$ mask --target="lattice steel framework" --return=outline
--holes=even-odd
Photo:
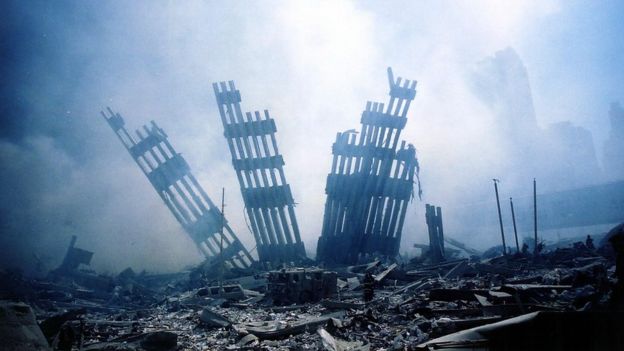
[[[171,145],[165,132],[152,120],[150,126],[144,125],[142,129],[136,129],[137,142],[124,128],[125,122],[119,113],[115,113],[107,107],[107,113],[101,112],[103,116],[171,212],[189,235],[206,258],[219,262],[221,258],[233,267],[246,268],[252,265],[253,259],[222,216],[221,211],[217,208],[191,172],[190,168],[186,161]]]
[[[266,109],[262,115],[259,111],[242,113],[240,104],[241,100],[240,92],[236,88],[233,81],[213,83],[214,91],[226,137],[232,158],[232,162],[240,185],[243,199],[257,245],[257,249],[260,261],[267,262],[286,262],[299,261],[305,257],[305,248],[301,239],[294,208],[294,201],[290,187],[285,178],[283,157],[279,152],[275,136],[276,130],[275,122]]]
[[[402,141],[398,148],[400,134],[406,123],[408,109],[416,93],[416,81],[394,79],[392,70],[388,67],[388,77],[390,88],[390,100],[385,110],[383,103],[367,103],[361,118],[361,130],[358,137],[356,131],[339,132],[332,148],[333,156],[331,171],[327,178],[326,189],[327,198],[326,202],[321,236],[317,248],[317,259],[329,263],[351,263],[368,254],[379,254],[392,257],[398,255],[404,221],[408,204],[413,194],[414,176],[418,177],[418,165],[415,148]]]

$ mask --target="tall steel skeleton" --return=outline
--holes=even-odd
[[[400,77],[395,80],[391,69],[387,68],[390,88],[390,101],[384,110],[384,103],[367,103],[361,119],[362,127],[358,137],[355,131],[339,132],[332,148],[333,156],[331,171],[327,178],[326,191],[327,197],[325,208],[322,231],[317,248],[317,260],[335,263],[354,263],[362,256],[376,253],[392,257],[398,255],[404,221],[408,203],[413,193],[414,175],[418,179],[418,165],[415,148],[403,141],[397,150],[400,134],[407,121],[406,116],[411,102],[416,96],[416,81],[404,80],[403,85]]]
[[[289,184],[287,184],[283,167],[285,162],[278,149],[275,136],[276,130],[275,122],[266,109],[262,115],[259,111],[242,113],[240,104],[241,100],[240,92],[236,88],[233,81],[212,83],[226,137],[232,158],[232,162],[239,182],[246,210],[257,245],[259,260],[263,262],[284,262],[299,261],[305,257],[305,250],[300,234],[294,208],[294,201]]]
[[[124,126],[125,122],[119,113],[114,113],[111,109],[107,108],[108,113],[102,112],[103,116],[171,212],[189,235],[206,258],[217,261],[222,259],[233,267],[244,268],[251,266],[253,259],[224,219],[221,213],[192,174],[189,166],[181,154],[177,153],[171,145],[165,132],[153,121],[149,127],[145,125],[142,129],[136,130],[138,142],[128,133]],[[223,243],[222,253],[220,247],[221,239]],[[223,225],[223,237],[220,233]]]

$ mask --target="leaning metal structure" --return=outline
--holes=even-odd
[[[418,179],[418,165],[415,148],[402,141],[398,148],[400,134],[407,121],[406,116],[411,102],[416,96],[416,81],[405,80],[402,85],[400,77],[395,80],[391,69],[387,68],[390,88],[390,100],[385,110],[383,103],[367,103],[361,118],[361,130],[358,136],[353,130],[338,134],[332,148],[333,156],[331,171],[327,178],[326,189],[327,196],[322,229],[317,248],[317,260],[329,263],[354,263],[364,256],[374,254],[395,257],[398,253],[407,206],[413,194],[414,176]]]
[[[276,131],[275,121],[270,117],[266,109],[262,115],[259,111],[242,113],[240,104],[241,100],[240,92],[236,89],[233,81],[212,84],[224,129],[224,133],[232,156],[232,161],[240,186],[247,213],[256,242],[260,262],[295,262],[305,258],[305,250],[300,234],[294,208],[294,201],[289,184],[287,184],[283,168],[284,160],[278,149],[275,135]]]
[[[143,130],[136,130],[138,142],[128,133],[124,126],[125,122],[119,113],[115,113],[108,107],[106,113],[102,111],[102,115],[145,175],[166,205],[193,240],[205,257],[216,263],[222,260],[234,267],[245,268],[252,266],[253,259],[227,223],[221,212],[213,203],[191,172],[189,166],[181,154],[177,153],[171,145],[165,132],[152,121],[150,126],[143,126]]]

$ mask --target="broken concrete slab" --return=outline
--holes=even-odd
[[[200,321],[209,326],[218,327],[228,327],[233,323],[225,317],[209,308],[204,308],[200,315]]]
[[[350,342],[338,339],[334,337],[328,332],[322,328],[318,328],[317,332],[321,338],[323,347],[328,351],[367,351],[370,349],[370,345],[363,345],[362,341]]]
[[[356,277],[352,277],[347,279],[348,290],[353,291],[358,290],[356,289],[360,288],[361,284],[360,280]]]
[[[291,335],[295,335],[303,332],[307,330],[311,330],[330,321],[333,318],[341,319],[345,315],[344,311],[341,311],[323,315],[316,317],[312,317],[300,320],[293,323],[289,323],[280,321],[269,321],[245,323],[236,325],[237,330],[245,330],[261,339],[274,339],[285,338]]]
[[[378,274],[374,275],[374,278],[375,282],[379,283],[380,282],[391,272],[398,266],[396,263],[391,264],[388,268]]]
[[[239,340],[235,345],[239,348],[252,348],[258,345],[259,344],[259,340],[255,335],[251,334],[247,334]]]
[[[50,350],[49,344],[37,323],[33,311],[29,305],[22,303],[4,301],[0,301],[0,342],[3,350],[27,350],[46,351]]]
[[[232,285],[211,286],[206,288],[207,296],[214,298],[222,298],[228,300],[241,300],[247,298],[247,296],[244,290],[241,285],[237,284],[230,284]]]

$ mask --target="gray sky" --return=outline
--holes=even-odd
[[[106,105],[123,114],[131,131],[152,119],[159,123],[214,200],[218,199],[221,187],[226,187],[226,214],[234,229],[250,249],[254,241],[244,222],[242,202],[210,84],[216,81],[235,79],[245,111],[269,109],[278,126],[278,141],[286,163],[286,175],[296,197],[298,218],[308,253],[314,253],[322,222],[325,179],[330,166],[331,146],[336,132],[359,127],[359,118],[367,100],[386,102],[388,89],[385,68],[392,65],[395,74],[419,82],[403,138],[417,147],[424,190],[424,201],[412,203],[404,232],[404,247],[424,238],[424,202],[451,206],[459,190],[469,187],[491,187],[491,175],[479,168],[502,157],[492,127],[492,113],[474,94],[467,81],[476,63],[507,47],[514,47],[528,70],[538,125],[544,128],[551,123],[568,120],[591,131],[599,154],[608,132],[608,103],[623,98],[624,59],[622,5],[615,1],[383,1],[274,1],[100,2],[96,1],[15,3],[7,2],[2,37],[3,74],[9,83],[2,89],[3,112],[0,145],[2,192],[2,245],[10,248],[1,265],[32,264],[30,251],[39,254],[48,265],[57,264],[72,233],[79,236],[78,246],[96,251],[92,265],[100,271],[119,271],[129,264],[137,269],[174,270],[202,259],[98,113]],[[473,148],[471,159],[458,163],[466,148]]]

